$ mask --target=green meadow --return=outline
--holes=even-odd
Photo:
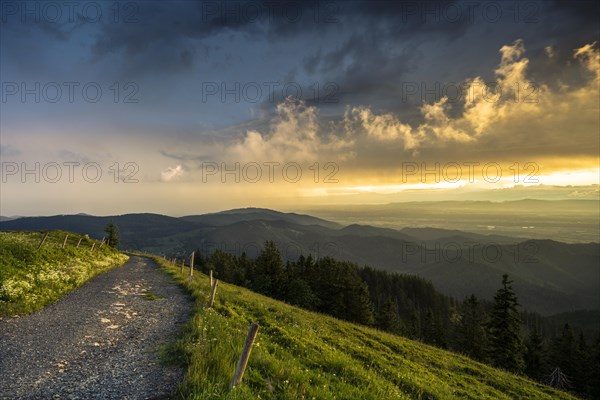
[[[557,391],[523,377],[490,367],[459,355],[371,328],[353,324],[313,312],[309,312],[232,285],[219,282],[214,309],[208,308],[210,286],[207,276],[196,271],[192,283],[188,282],[188,268],[181,275],[180,266],[155,258],[172,275],[174,280],[187,289],[196,299],[194,314],[177,341],[164,350],[164,355],[171,363],[178,363],[188,369],[178,389],[175,398],[188,399],[371,399],[574,399],[571,395]],[[256,322],[260,327],[242,385],[229,390],[235,368],[251,321]]]
[[[60,231],[50,231],[39,251],[37,248],[43,235],[41,232],[11,232],[1,231],[0,236],[0,317],[26,314],[38,310],[55,301],[68,292],[80,286],[94,276],[124,263],[129,257],[99,242],[70,232],[63,249],[64,239],[68,232]]]

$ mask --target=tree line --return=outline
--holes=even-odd
[[[508,276],[504,275],[493,301],[479,299],[472,295],[461,301],[439,293],[430,282],[415,276],[387,272],[328,257],[316,258],[301,255],[297,260],[284,262],[274,241],[267,241],[256,259],[250,259],[244,254],[238,256],[219,250],[207,256],[196,250],[194,267],[206,273],[211,269],[217,278],[306,309],[323,313],[348,321],[373,327],[463,354],[475,360],[527,376],[540,382],[590,398],[600,398],[600,335],[591,342],[580,332],[565,324],[560,335],[550,338],[537,328],[529,328],[522,317],[531,318],[531,314],[524,314],[520,310],[516,293]]]

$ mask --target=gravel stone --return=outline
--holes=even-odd
[[[181,327],[191,315],[193,301],[153,261],[133,255],[126,264],[95,277],[76,290],[66,295],[57,302],[32,315],[0,320],[0,399],[168,399],[183,375],[183,369],[160,365],[159,346],[175,339]],[[149,295],[143,296],[148,292],[160,298],[151,300]]]

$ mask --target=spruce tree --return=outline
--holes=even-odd
[[[310,310],[315,310],[319,303],[319,298],[313,293],[309,284],[303,278],[293,278],[289,283],[287,287],[286,295],[284,299],[291,304]]]
[[[423,342],[434,345],[436,340],[436,333],[434,317],[432,309],[428,308],[425,314],[423,321],[422,331],[421,335]]]
[[[590,371],[589,390],[591,397],[596,399],[600,397],[600,335],[598,335],[596,340],[591,350],[590,364],[589,365]]]
[[[522,357],[521,320],[517,307],[519,306],[516,295],[512,287],[512,281],[509,280],[508,275],[504,274],[502,281],[502,287],[497,292],[494,298],[494,303],[487,326],[488,340],[488,354],[491,361],[494,366],[515,372],[521,372],[524,368],[524,362]]]
[[[418,339],[420,335],[421,329],[421,319],[419,314],[414,306],[411,306],[409,317],[409,322],[407,331],[407,337],[414,339]]]
[[[241,256],[237,260],[237,269],[239,270],[240,278],[239,284],[243,285],[245,287],[250,288],[254,287],[252,283],[255,276],[255,264],[254,260],[249,259],[245,252],[242,252]]]
[[[106,226],[105,225],[104,231],[106,235],[106,242],[108,246],[115,248],[118,246],[119,242],[119,230],[117,225],[113,223],[112,219]]]
[[[423,322],[422,331],[422,337],[424,341],[429,344],[434,345],[438,347],[445,348],[446,344],[445,333],[443,328],[443,324],[439,315],[434,313],[432,309],[428,308],[425,314]]]
[[[353,264],[346,262],[340,262],[338,266],[341,276],[341,280],[343,299],[343,305],[345,309],[345,319],[365,325],[373,325],[375,321],[373,305],[370,299],[370,294],[368,286],[362,279],[358,273],[357,267]]]
[[[532,329],[526,341],[525,346],[526,349],[524,357],[525,361],[525,372],[527,376],[538,381],[542,381],[544,377],[544,369],[543,356],[544,354],[543,341],[541,336],[537,329]]]
[[[197,270],[199,270],[208,273],[209,268],[203,256],[202,255],[200,248],[197,248],[194,252],[194,264],[193,268]]]
[[[561,370],[570,380],[576,371],[576,367],[575,362],[577,350],[577,345],[574,333],[570,325],[568,323],[564,324],[562,334],[557,338],[553,342],[550,354],[550,360],[553,368],[560,367]]]
[[[398,308],[395,302],[389,296],[382,306],[378,313],[377,318],[377,326],[381,329],[390,332],[398,334],[402,332],[402,325],[398,313]]]
[[[256,260],[256,266],[255,270],[256,276],[254,282],[254,289],[260,293],[280,299],[285,295],[285,280],[283,264],[280,252],[273,241],[266,241],[264,247]]]
[[[219,249],[217,249],[207,260],[206,265],[206,269],[211,270],[215,273],[215,277],[223,281],[235,283],[235,267],[234,256]],[[197,254],[195,258],[195,265],[202,264],[200,254]]]
[[[458,337],[457,339],[460,351],[472,358],[481,361],[486,360],[486,343],[485,320],[486,316],[482,306],[474,294],[464,300],[460,320],[457,331]]]
[[[589,392],[589,383],[592,374],[590,368],[591,361],[590,348],[587,344],[583,332],[580,332],[577,342],[574,364],[575,368],[572,379],[574,390],[578,393],[584,395]]]

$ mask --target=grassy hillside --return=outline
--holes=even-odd
[[[115,266],[123,264],[127,260],[126,256],[96,241],[93,252],[91,250],[93,241],[84,237],[78,249],[76,245],[83,236],[70,233],[65,248],[62,247],[67,231],[51,231],[38,252],[37,247],[41,238],[41,232],[0,232],[0,317],[29,313],[38,310],[55,301],[68,292],[80,286],[92,277]]]
[[[379,399],[569,399],[573,397],[518,376],[475,362],[467,358],[413,341],[297,308],[238,287],[220,282],[214,310],[206,308],[209,295],[209,284],[206,276],[196,272],[192,284],[187,281],[187,269],[180,275],[179,268],[158,259],[166,270],[173,274],[175,280],[189,289],[197,299],[195,313],[181,338],[167,353],[187,366],[187,372],[175,398],[198,399]],[[229,394],[228,389],[250,322],[258,322],[260,328],[243,384]]]

